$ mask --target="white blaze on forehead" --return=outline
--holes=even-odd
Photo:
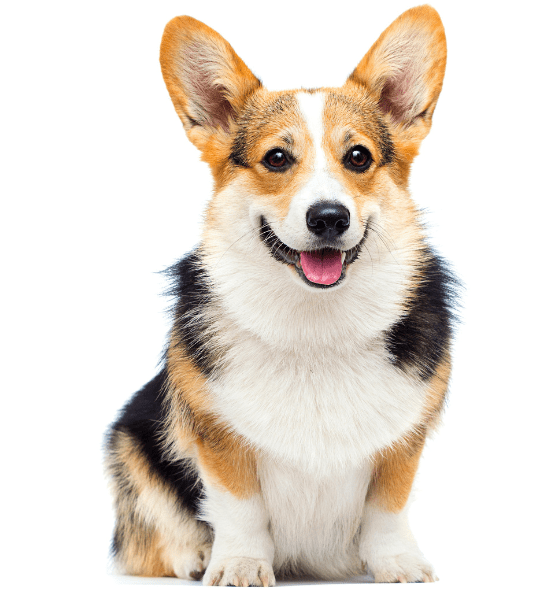
[[[280,240],[290,247],[299,251],[309,250],[311,246],[311,241],[314,237],[307,227],[306,222],[307,212],[312,205],[321,201],[326,201],[344,205],[349,211],[351,216],[349,229],[343,235],[341,244],[344,251],[358,244],[364,233],[364,227],[360,224],[353,198],[333,173],[328,169],[327,144],[323,145],[326,129],[324,123],[324,115],[326,100],[326,94],[321,91],[315,93],[300,92],[295,95],[298,103],[299,112],[305,124],[306,132],[313,142],[313,169],[300,190],[293,198],[286,217],[280,224],[274,223],[273,228]],[[305,157],[310,162],[310,154]]]
[[[325,102],[325,94],[322,92],[317,92],[313,94],[309,93],[298,93],[296,96],[298,103],[300,112],[307,126],[308,131],[313,141],[315,157],[314,164],[315,171],[323,170],[327,170],[327,162],[322,143],[325,131],[324,126],[323,117]]]

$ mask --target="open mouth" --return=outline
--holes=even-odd
[[[360,242],[349,250],[341,250],[328,247],[310,251],[297,251],[284,244],[276,235],[264,218],[261,216],[261,224],[259,232],[260,237],[269,249],[271,254],[277,261],[294,266],[299,276],[309,285],[319,288],[329,288],[340,284],[345,277],[347,267],[357,259],[363,244],[366,238],[368,229],[367,225],[363,236]]]

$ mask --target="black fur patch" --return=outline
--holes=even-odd
[[[165,271],[171,279],[172,285],[167,294],[176,298],[174,309],[175,346],[184,346],[187,353],[203,374],[210,377],[214,369],[214,361],[213,346],[209,345],[208,323],[204,315],[211,300],[211,292],[209,288],[209,278],[206,271],[201,264],[199,251],[195,250],[177,263]]]
[[[117,528],[116,526],[113,536],[111,544],[111,552],[113,555],[117,555],[121,549],[122,545],[122,536],[118,526]]]
[[[395,158],[395,154],[392,140],[391,135],[387,126],[380,117],[376,117],[376,121],[379,135],[378,139],[383,159],[379,166],[381,166],[392,163]]]
[[[147,459],[151,470],[169,485],[175,492],[181,504],[192,513],[196,514],[200,500],[203,495],[203,484],[195,472],[190,461],[181,461],[175,462],[166,458],[161,441],[162,434],[166,421],[166,416],[163,404],[164,398],[164,388],[167,378],[164,368],[158,375],[134,395],[122,410],[119,417],[112,427],[108,446],[112,446],[118,432],[125,432],[132,436],[139,449]],[[113,540],[113,551],[117,549],[119,541],[116,534]]]
[[[234,165],[245,168],[249,168],[251,167],[244,158],[244,151],[242,147],[238,147],[232,151],[230,155],[230,159]]]
[[[415,369],[422,378],[426,380],[432,376],[448,348],[452,335],[452,327],[457,318],[455,312],[459,283],[447,266],[446,262],[427,247],[425,251],[425,261],[421,271],[421,279],[407,314],[391,327],[386,336],[388,349],[396,366],[403,369]]]

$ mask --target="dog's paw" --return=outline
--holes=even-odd
[[[174,574],[179,578],[189,580],[198,580],[202,579],[205,571],[210,561],[211,553],[211,544],[205,544],[182,553],[178,555],[174,562]]]
[[[275,585],[275,579],[272,567],[267,561],[258,559],[241,557],[236,557],[212,562],[207,569],[203,579],[203,584],[209,586],[231,586],[246,587],[251,586],[266,587]]]
[[[431,565],[425,559],[419,550],[391,555],[378,554],[368,560],[368,570],[373,574],[376,583],[386,583],[399,582],[403,583],[412,582],[434,582],[438,580]]]

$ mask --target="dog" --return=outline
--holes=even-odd
[[[174,298],[173,322],[160,373],[132,397],[106,435],[106,466],[115,500],[114,557],[126,574],[202,580],[205,585],[272,586],[277,579],[300,577],[337,581],[369,571],[377,582],[433,582],[437,577],[415,542],[406,518],[409,497],[425,439],[438,423],[450,379],[455,280],[448,267],[428,243],[420,214],[407,189],[411,163],[429,129],[442,86],[446,61],[445,33],[438,13],[428,5],[407,10],[386,29],[341,87],[268,92],[221,35],[188,15],[170,20],[162,38],[160,61],[165,84],[188,137],[210,166],[215,184],[199,246],[169,270]]]

